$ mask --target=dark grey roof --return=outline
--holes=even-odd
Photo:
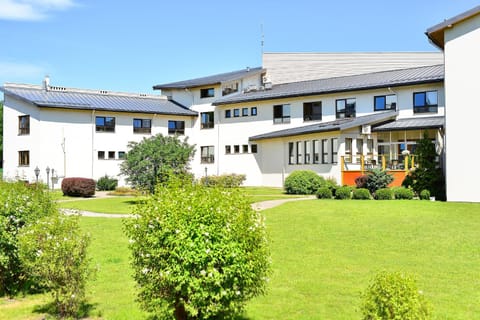
[[[27,85],[6,84],[5,86],[0,88],[6,95],[10,95],[34,104],[40,107],[65,108],[74,109],[126,112],[151,113],[192,116],[196,116],[197,113],[175,102],[160,96],[120,93],[111,93],[104,91],[69,89],[61,87],[53,87],[46,91],[41,86]]]
[[[480,5],[467,11],[455,16],[427,29],[426,34],[433,43],[439,47],[443,49],[444,45],[444,30],[453,26],[453,25],[463,21],[480,13]]]
[[[209,85],[219,84],[230,81],[236,80],[250,75],[259,74],[266,71],[260,67],[254,68],[248,68],[236,71],[209,76],[205,77],[182,81],[164,84],[161,84],[153,86],[153,90],[164,89],[181,89],[190,88]]]
[[[440,82],[444,80],[444,65],[430,66],[379,72],[357,75],[298,82],[277,85],[273,85],[272,89],[232,94],[221,98],[212,103],[215,105],[221,105],[239,103],[254,101],[314,95],[350,91],[401,86],[425,83]]]
[[[372,131],[386,131],[407,130],[428,129],[435,128],[439,128],[444,126],[444,116],[435,116],[433,117],[426,117],[410,118],[400,119],[390,122],[376,126],[372,126]]]
[[[316,123],[316,124],[270,132],[250,137],[249,140],[252,141],[293,136],[324,132],[339,131],[348,129],[364,125],[369,125],[392,120],[399,114],[395,111],[384,111],[354,118],[350,118],[338,119],[334,121]]]

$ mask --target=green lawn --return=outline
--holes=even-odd
[[[85,211],[97,212],[104,213],[112,213],[127,214],[132,213],[132,210],[135,205],[142,201],[142,197],[130,197],[121,196],[117,197],[103,198],[93,199],[85,199],[64,201],[58,202],[58,206],[61,208],[75,209]]]
[[[435,319],[480,319],[480,204],[447,203],[424,201],[358,201],[312,200],[288,203],[264,212],[267,218],[267,225],[271,239],[273,270],[267,295],[255,299],[248,304],[245,319],[359,319],[358,306],[360,301],[359,294],[364,290],[375,273],[381,270],[406,271],[416,275],[419,286],[433,306]],[[91,251],[94,262],[99,268],[97,280],[88,285],[89,302],[92,306],[90,317],[108,319],[147,319],[135,302],[135,291],[128,260],[127,240],[122,231],[121,219],[81,218],[82,227],[92,235]],[[39,314],[31,310],[45,303],[38,295],[19,301],[0,300],[0,319],[40,319]]]

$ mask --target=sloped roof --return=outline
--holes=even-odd
[[[480,5],[467,11],[455,16],[427,29],[426,34],[428,37],[434,44],[443,49],[445,44],[444,37],[444,33],[445,29],[450,28],[454,25],[459,23],[476,15],[480,14]]]
[[[161,84],[153,86],[153,90],[170,89],[181,89],[190,88],[209,85],[220,84],[226,82],[233,81],[248,76],[252,75],[259,74],[266,71],[260,67],[255,68],[248,68],[236,71],[214,75],[188,80],[170,83],[165,84]]]
[[[338,119],[333,121],[316,123],[316,124],[270,132],[250,137],[249,140],[252,141],[293,136],[324,132],[339,131],[348,129],[364,125],[369,125],[392,120],[399,114],[395,111],[384,111],[368,115],[354,118],[348,118]]]
[[[40,107],[63,108],[71,109],[92,110],[147,113],[165,114],[189,116],[196,116],[197,113],[181,105],[162,96],[121,93],[111,93],[106,91],[102,91],[71,89],[60,87],[51,87],[47,90],[40,86],[30,85],[7,84],[0,88],[4,93],[34,104]]]
[[[313,95],[369,89],[392,87],[425,83],[440,82],[444,80],[444,65],[436,65],[430,66],[388,71],[349,76],[289,83],[277,85],[273,85],[272,89],[232,94],[216,100],[213,105],[221,105],[263,100],[286,98]]]
[[[427,117],[409,118],[399,119],[392,122],[385,123],[377,126],[372,127],[372,131],[376,132],[381,131],[409,130],[426,129],[436,128],[440,128],[444,126],[444,116],[435,116],[433,117]]]

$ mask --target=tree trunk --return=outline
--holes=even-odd
[[[174,315],[176,320],[187,320],[188,318],[188,316],[183,305],[184,304],[178,304],[175,309],[175,311]]]

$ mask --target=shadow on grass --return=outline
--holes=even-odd
[[[137,199],[133,200],[127,200],[123,202],[126,203],[130,205],[136,205],[140,204],[145,203],[146,200],[144,199]]]
[[[46,304],[36,306],[33,308],[33,312],[43,314],[47,314],[56,318],[58,315],[57,311],[56,313],[55,303],[51,302]],[[88,317],[92,315],[92,311],[96,309],[97,304],[92,304],[83,302],[80,306],[78,313],[76,315],[75,319],[79,319]]]

